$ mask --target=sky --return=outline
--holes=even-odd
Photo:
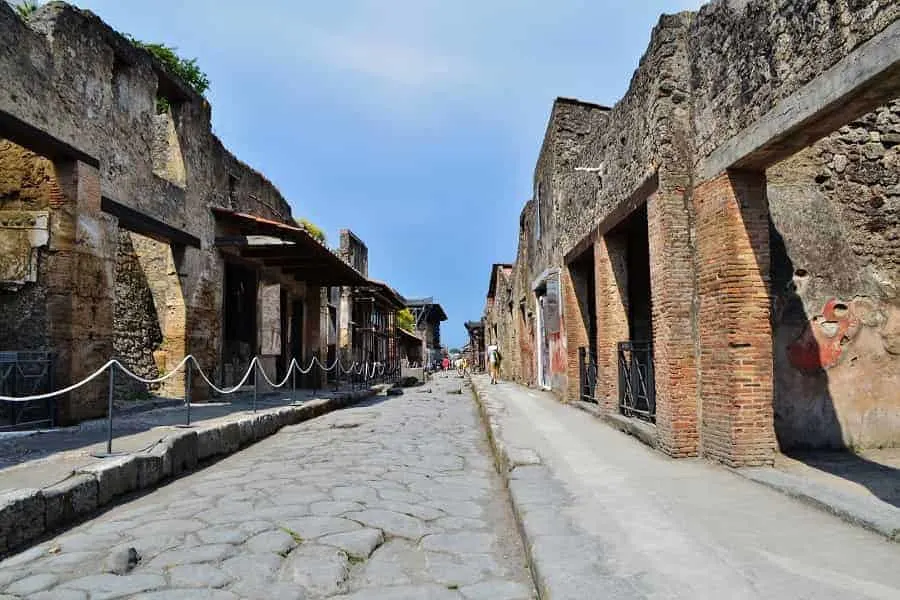
[[[264,0],[255,3],[218,0],[74,0],[78,6],[92,10],[113,27],[142,40],[175,46],[183,57],[194,58],[209,77],[213,130],[233,153],[269,178],[291,204],[294,216],[307,218],[326,230],[329,244],[337,245],[340,228],[350,228],[369,246],[369,277],[386,281],[406,297],[434,296],[450,317],[441,327],[442,343],[461,347],[467,338],[463,322],[481,318],[492,263],[515,261],[519,212],[531,195],[533,170],[554,97],[566,96],[612,106],[624,93],[660,14],[699,8],[700,0]]]

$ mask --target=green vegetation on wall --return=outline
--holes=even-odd
[[[322,243],[326,243],[326,234],[322,229],[307,219],[302,217],[294,219],[298,226],[304,229],[313,237]]]
[[[411,332],[415,332],[415,319],[412,313],[407,307],[397,312],[397,326],[402,329]]]

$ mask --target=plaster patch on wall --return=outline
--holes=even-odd
[[[16,290],[28,282],[36,282],[38,277],[38,248],[46,246],[49,240],[49,211],[0,211],[0,287]]]

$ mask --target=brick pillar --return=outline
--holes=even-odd
[[[573,402],[579,399],[580,393],[580,375],[578,351],[580,347],[586,347],[588,343],[588,333],[584,323],[582,308],[579,301],[579,293],[584,290],[576,290],[575,280],[571,271],[571,265],[560,270],[560,280],[563,309],[562,311],[565,324],[563,330],[566,340],[566,386],[563,398],[568,402]]]
[[[733,466],[764,465],[772,463],[775,449],[773,421],[773,365],[769,291],[769,237],[765,174],[761,172],[730,171],[696,187],[692,198],[695,210],[699,277],[700,390],[701,402],[701,449],[706,456]]]
[[[115,220],[101,212],[100,174],[97,168],[76,161],[55,164],[59,187],[52,200],[51,234],[47,262],[47,313],[50,345],[56,353],[55,385],[63,387],[79,381],[93,372],[113,356],[113,329],[115,262],[118,239]],[[108,376],[104,375],[58,401],[57,411],[61,422],[66,423],[106,415]]]
[[[606,413],[618,413],[618,375],[617,342],[629,339],[627,299],[627,257],[625,240],[612,235],[607,235],[600,238],[594,245],[597,327],[598,336],[597,345],[597,357],[598,369],[596,389],[595,393],[602,411]]]
[[[683,189],[661,189],[649,197],[647,209],[652,305],[654,368],[656,393],[656,422],[660,449],[670,455],[680,457],[697,455],[699,438],[696,359],[693,328],[693,295],[694,282],[692,249],[690,243],[690,222]]]

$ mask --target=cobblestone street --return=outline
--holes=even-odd
[[[435,381],[397,397],[384,397],[283,430],[246,450],[134,500],[0,563],[0,597],[73,599],[142,598],[302,599],[311,598],[526,600],[533,597],[533,588],[505,491],[496,473],[472,397],[465,388],[457,395],[461,379],[439,376]]]

